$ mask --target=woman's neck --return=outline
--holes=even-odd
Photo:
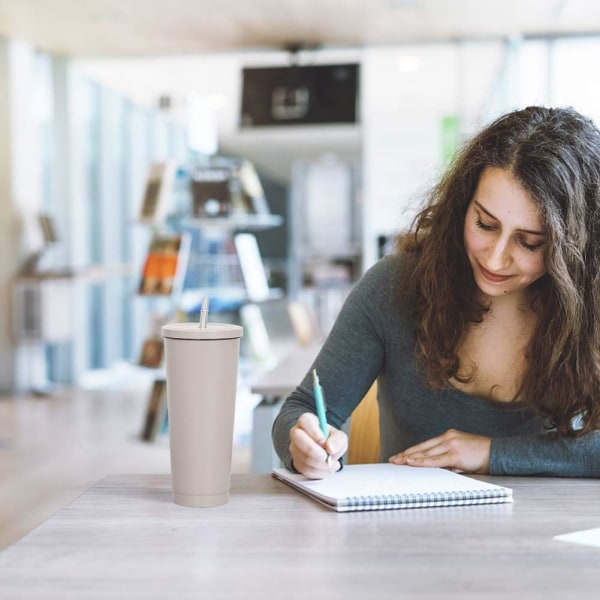
[[[488,307],[487,315],[494,315],[497,317],[509,317],[516,314],[521,315],[526,314],[532,315],[532,311],[531,306],[533,298],[529,292],[526,290],[518,294],[510,294],[502,296],[495,296],[493,297],[482,294],[480,299],[484,305]]]

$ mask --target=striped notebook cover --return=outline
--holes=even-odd
[[[271,475],[337,512],[455,506],[512,502],[512,489],[469,477],[442,468],[425,468],[395,465],[388,463],[381,464],[351,465],[323,480],[312,480],[284,469],[274,469]]]

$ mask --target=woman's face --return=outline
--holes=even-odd
[[[488,166],[482,173],[475,193],[466,213],[464,228],[464,244],[477,286],[485,294],[492,297],[499,297],[511,294],[522,295],[528,287],[546,273],[544,259],[546,239],[538,209],[525,191],[507,170]]]

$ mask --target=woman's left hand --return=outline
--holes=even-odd
[[[396,464],[425,467],[442,467],[461,472],[485,474],[489,472],[489,462],[491,442],[491,438],[462,432],[451,428],[443,434],[413,446],[398,454],[389,458],[389,462]]]

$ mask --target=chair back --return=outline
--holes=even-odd
[[[379,409],[377,402],[377,382],[375,382],[353,412],[350,421],[348,453],[346,460],[347,464],[359,464],[376,463],[380,461]]]

